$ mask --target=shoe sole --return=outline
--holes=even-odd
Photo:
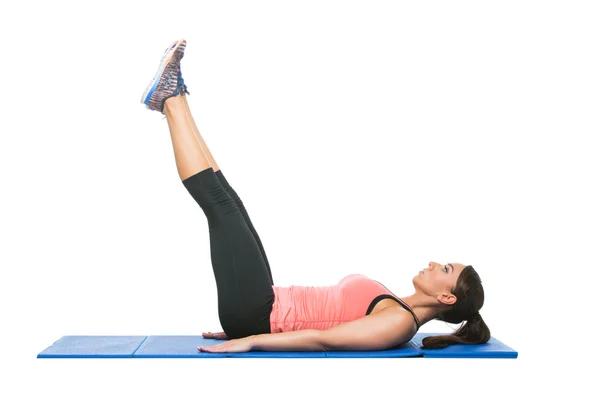
[[[159,67],[154,77],[144,92],[141,99],[141,103],[147,105],[159,82],[160,82],[160,78],[166,66],[170,61],[177,48],[179,47],[181,43],[186,40],[182,39],[177,41],[176,41],[167,48],[164,55],[159,64]]]

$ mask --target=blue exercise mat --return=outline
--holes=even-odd
[[[328,358],[389,358],[412,357],[417,357],[421,355],[421,351],[412,343],[410,341],[406,343],[386,350],[370,351],[327,351],[326,354]]]
[[[408,343],[388,349],[377,351],[328,351],[324,352],[272,351],[253,351],[241,353],[211,353],[198,351],[197,346],[210,346],[224,342],[223,340],[207,339],[200,336],[64,336],[38,355],[38,358],[222,358],[226,357],[235,358],[393,358],[414,357],[437,358],[517,358],[517,352],[494,338],[490,338],[488,343],[481,345],[451,345],[444,349],[429,350],[421,349],[422,339],[426,336],[442,335],[446,333],[417,333]]]
[[[148,336],[63,336],[52,345],[37,355],[38,358],[130,358]]]
[[[407,343],[392,349],[380,351],[338,351],[316,352],[286,351],[287,352],[276,351],[255,351],[239,353],[220,353],[198,352],[197,346],[211,346],[224,342],[224,340],[210,339],[203,338],[202,336],[149,336],[135,353],[133,358],[196,358],[219,357],[246,358],[354,358],[359,357],[363,358],[382,357],[398,357],[419,356],[420,352],[413,343]]]
[[[324,352],[272,352],[256,351],[240,353],[219,353],[199,352],[197,346],[213,346],[225,342],[225,340],[212,339],[208,339],[201,336],[149,336],[134,354],[134,358],[212,358],[216,357],[259,358],[271,357],[276,358],[322,358],[326,357]]]
[[[518,353],[514,350],[491,336],[489,340],[486,344],[470,345],[455,344],[442,349],[422,349],[420,350],[425,358],[517,358]],[[411,341],[420,349],[424,337],[442,335],[441,333],[416,333]]]
[[[203,353],[198,351],[197,347],[202,345],[209,346],[223,342],[225,340],[206,339],[201,336],[148,336],[144,342],[136,352],[134,357],[139,358],[201,358],[216,357],[218,358],[229,357],[228,353]]]

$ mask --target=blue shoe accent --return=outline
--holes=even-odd
[[[143,104],[147,105],[159,82],[159,79],[156,79],[153,86],[152,87],[148,93],[148,94],[144,100]]]
[[[179,66],[177,80],[177,89],[175,93],[177,95],[182,91],[187,94],[189,95],[190,94],[187,89],[187,87],[184,83],[183,76],[182,78],[181,66]]]

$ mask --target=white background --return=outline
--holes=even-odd
[[[600,72],[598,4],[578,1],[428,2],[277,1],[195,2],[54,2],[3,3],[0,15],[0,106],[1,236],[2,398],[289,398],[348,396],[371,398],[381,395],[502,399],[517,395],[582,395],[592,387],[592,371],[581,363],[594,358],[599,233],[598,155]],[[227,179],[240,195],[263,242],[278,286],[334,284],[349,273],[362,273],[381,282],[400,297],[413,294],[412,278],[431,261],[472,264],[481,276],[486,294],[482,314],[493,336],[520,352],[517,360],[403,359],[263,359],[41,360],[35,356],[64,335],[191,335],[220,330],[206,218],[178,178],[166,119],[140,104],[140,96],[153,76],[165,48],[180,37],[189,41],[182,66],[192,112],[203,136]],[[420,332],[450,332],[457,326],[431,321]]]

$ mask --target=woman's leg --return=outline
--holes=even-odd
[[[205,155],[216,174],[220,169],[210,150],[206,144],[197,127],[195,121],[193,117],[187,100],[187,96],[181,96],[181,101],[183,102],[188,120],[197,141],[204,151]]]
[[[176,164],[179,176],[182,181],[199,172],[210,168],[211,166],[201,147],[197,142],[192,130],[188,122],[182,96],[178,95],[167,99],[165,102],[164,111],[168,124],[175,156]]]
[[[182,96],[174,96],[165,101],[165,112],[173,144],[178,172],[183,184],[205,213],[208,221],[210,240],[211,261],[217,285],[219,318],[223,329],[230,339],[263,333],[270,333],[270,317],[274,296],[268,271],[259,248],[238,206],[220,182],[204,153],[195,136],[186,114]]]
[[[274,284],[270,267],[262,242],[257,232],[252,223],[248,213],[241,199],[235,190],[231,186],[218,166],[196,125],[187,101],[187,96],[182,96],[182,100],[185,106],[186,113],[195,136],[198,142],[202,148],[206,157],[221,183],[233,199],[240,210],[259,247],[268,271],[271,282],[271,284]]]

